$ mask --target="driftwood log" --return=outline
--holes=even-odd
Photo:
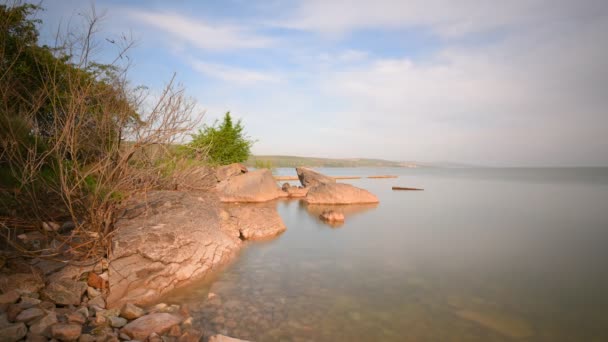
[[[404,187],[393,186],[392,189],[393,190],[403,190],[418,191],[422,191],[425,189],[420,188]]]

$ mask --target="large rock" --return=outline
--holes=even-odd
[[[23,323],[17,323],[15,324],[11,324],[5,325],[0,327],[0,342],[15,342],[20,340],[27,335],[27,326]]]
[[[171,327],[181,323],[182,319],[181,317],[173,314],[165,313],[154,313],[139,318],[127,324],[121,331],[121,332],[126,334],[133,339],[143,341],[152,334],[155,333],[161,335],[169,331]]]
[[[296,170],[297,174],[302,186],[307,187],[313,187],[318,185],[331,183],[335,183],[335,179],[324,175],[313,170],[305,167],[297,167]]]
[[[15,291],[18,293],[34,293],[40,291],[44,287],[44,283],[41,277],[35,274],[27,273],[17,273],[8,275],[4,274],[0,275],[0,289],[4,294],[11,291]]]
[[[43,298],[60,305],[79,305],[84,294],[87,288],[87,284],[84,282],[67,279],[64,278],[56,281],[52,281],[42,292],[42,296]]]
[[[216,176],[218,181],[223,181],[235,176],[237,176],[248,172],[248,169],[243,165],[239,163],[235,163],[231,164],[217,167],[216,172]]]
[[[196,167],[187,167],[177,171],[173,175],[173,186],[175,190],[198,190],[207,191],[212,189],[216,186],[218,181],[215,168],[210,166],[198,166]]]
[[[76,324],[68,323],[70,324],[56,324],[51,327],[51,336],[56,339],[62,341],[74,341],[78,339],[82,332],[82,325]]]
[[[226,204],[223,206],[224,210],[222,217],[222,229],[232,236],[237,237],[243,240],[250,240],[263,239],[275,236],[287,230],[281,218],[276,209],[276,203],[272,202],[271,203],[247,204]]]
[[[217,192],[222,202],[263,202],[275,199],[281,196],[281,191],[278,187],[272,173],[267,169],[260,169],[254,171],[235,176],[221,182],[217,186]]]
[[[231,237],[221,229],[219,215],[219,201],[216,195],[210,193],[178,192],[160,191],[148,193],[145,201],[141,200],[130,205],[123,218],[118,220],[116,233],[110,258],[109,277],[110,293],[106,301],[109,308],[119,307],[128,302],[136,304],[147,304],[166,292],[203,276],[220,264],[228,260],[240,244],[238,239]]]
[[[358,188],[349,184],[339,183],[328,183],[326,184],[322,184],[314,187],[309,190],[306,196],[306,201],[310,204],[349,204],[372,203],[378,203],[379,201],[377,197],[368,191],[363,189]]]

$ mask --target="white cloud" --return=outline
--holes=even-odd
[[[220,64],[208,63],[195,59],[189,59],[189,62],[193,69],[204,74],[223,81],[241,85],[250,85],[261,82],[272,83],[280,82],[281,78],[277,75],[272,73],[268,73],[252,70],[224,65]]]
[[[263,48],[271,46],[277,43],[275,39],[256,34],[252,29],[236,25],[205,22],[204,20],[192,18],[174,13],[169,13],[151,12],[140,10],[129,10],[127,14],[131,18],[156,28],[169,34],[175,39],[186,42],[200,49],[213,50],[227,50],[240,49]]]
[[[295,13],[278,23],[278,25],[297,29],[309,30],[332,35],[338,35],[359,29],[376,28],[392,28],[427,27],[443,37],[454,37],[508,27],[536,24],[539,15],[557,20],[567,15],[585,15],[602,6],[602,0],[573,1],[563,0],[520,0],[506,1],[462,0],[455,2],[451,0],[339,0],[330,1],[320,0],[309,0],[301,2]]]

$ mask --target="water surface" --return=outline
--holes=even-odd
[[[400,174],[398,179],[365,179],[345,181],[375,193],[381,201],[379,205],[347,208],[346,223],[338,227],[327,226],[317,218],[320,208],[310,208],[299,201],[278,201],[277,207],[288,229],[278,238],[268,242],[248,244],[237,260],[213,280],[196,284],[172,294],[167,301],[189,304],[196,323],[208,335],[217,332],[240,338],[262,341],[573,341],[608,340],[608,169],[320,169],[324,173],[335,175]],[[390,190],[393,185],[425,188],[420,192]],[[281,175],[295,174],[292,170],[279,169]]]

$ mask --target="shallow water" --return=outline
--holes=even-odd
[[[273,241],[248,244],[236,261],[214,279],[198,283],[173,293],[165,301],[188,304],[197,325],[208,335],[217,332],[240,338],[262,341],[573,341],[608,340],[608,169],[320,169],[324,173],[336,175],[400,174],[398,179],[365,179],[346,181],[375,193],[382,202],[377,206],[350,207],[346,213],[346,223],[339,227],[330,227],[317,218],[319,208],[310,208],[298,201],[278,201],[277,206],[288,230]],[[391,191],[392,185],[422,187],[425,191]],[[293,170],[280,169],[279,174],[293,174]]]

